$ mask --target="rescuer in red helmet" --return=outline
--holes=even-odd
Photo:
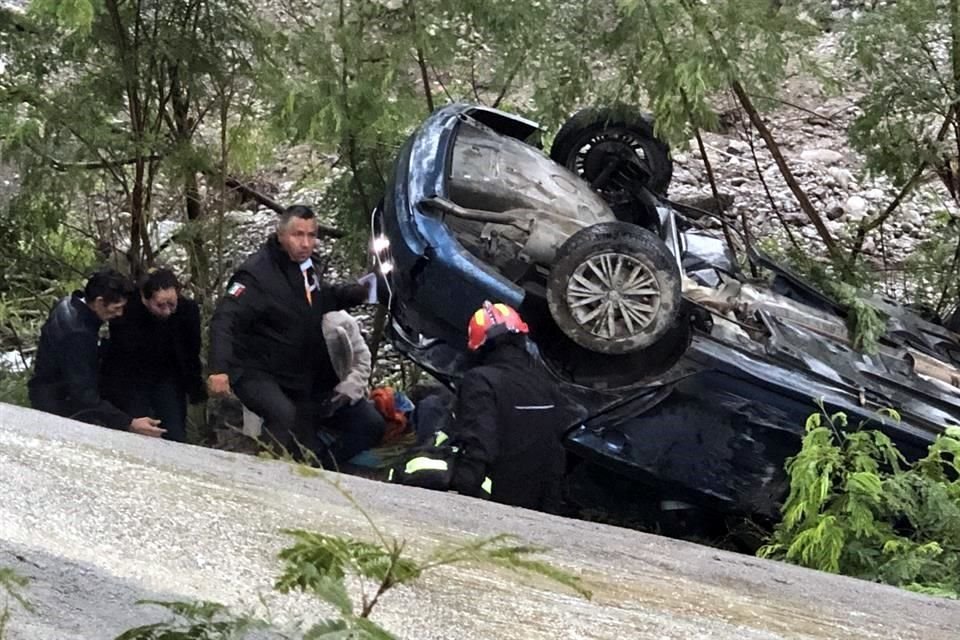
[[[464,375],[458,388],[455,416],[448,432],[439,436],[435,446],[410,459],[400,471],[398,481],[432,488],[454,490],[467,495],[489,497],[497,502],[546,511],[557,511],[560,505],[560,491],[566,457],[561,441],[564,432],[576,418],[575,410],[560,394],[556,384],[529,347],[528,327],[516,310],[504,304],[487,302],[471,316],[468,327],[468,348],[475,356],[475,363]]]

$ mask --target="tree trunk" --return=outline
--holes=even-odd
[[[731,87],[746,112],[751,123],[756,129],[765,143],[784,179],[797,201],[801,209],[813,224],[821,238],[834,264],[839,265],[843,264],[842,255],[824,221],[797,181],[771,132],[748,96],[741,83],[737,80],[731,80]]]
[[[139,278],[143,270],[143,259],[141,242],[144,223],[143,198],[143,182],[145,173],[143,159],[138,159],[134,166],[134,178],[131,192],[128,203],[131,217],[129,231],[130,245],[127,256],[131,275],[134,279]]]
[[[141,81],[138,64],[139,56],[136,39],[131,43],[129,34],[122,18],[117,0],[106,0],[105,5],[110,16],[115,38],[116,54],[123,73],[131,132],[131,139],[134,149],[134,177],[132,187],[129,192],[128,205],[131,217],[130,228],[130,246],[127,256],[132,277],[138,277],[143,269],[143,239],[146,235],[145,183],[146,177],[146,164],[151,154],[144,151],[145,127],[144,107],[141,95]],[[134,20],[140,20],[138,14]]]
[[[187,147],[191,146],[194,123],[190,119],[191,99],[189,88],[184,86],[181,81],[179,65],[171,64],[168,69],[170,80],[170,97],[173,114],[173,136],[178,146]],[[188,241],[189,266],[191,279],[200,290],[207,290],[210,265],[204,239],[200,233],[191,233]],[[183,170],[182,178],[184,193],[184,204],[187,223],[197,228],[203,215],[203,210],[197,173],[193,168],[188,167]]]

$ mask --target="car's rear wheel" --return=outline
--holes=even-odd
[[[654,122],[651,116],[630,108],[616,107],[582,109],[570,118],[559,131],[551,147],[550,158],[576,173],[595,188],[609,203],[614,204],[629,198],[630,188],[629,182],[642,182],[653,193],[665,194],[671,180],[673,167],[669,146],[654,135]],[[618,161],[625,158],[630,161]]]
[[[547,283],[547,300],[551,315],[562,332],[579,345],[593,352],[615,355],[629,354],[652,345],[677,323],[681,312],[680,274],[675,259],[658,237],[649,231],[628,223],[611,222],[594,225],[575,233],[559,249]]]

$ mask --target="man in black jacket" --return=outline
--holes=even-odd
[[[323,313],[361,305],[367,298],[367,286],[358,284],[335,286],[321,285],[313,256],[318,228],[312,209],[294,205],[280,217],[277,230],[259,251],[249,257],[232,277],[214,315],[211,328],[208,387],[212,395],[223,395],[233,390],[246,407],[263,418],[268,438],[297,456],[302,447],[317,454],[327,465],[329,453],[335,463],[345,462],[362,451],[379,443],[385,429],[383,419],[369,403],[352,403],[332,391],[339,381],[330,359],[322,330]],[[349,432],[350,438],[339,438],[328,452],[317,435],[319,426],[342,433]]]
[[[33,375],[28,384],[30,402],[35,409],[114,429],[127,430],[143,435],[158,437],[164,433],[157,420],[147,417],[134,418],[101,397],[98,390],[98,348],[100,327],[105,322],[119,317],[123,314],[130,288],[128,280],[116,271],[107,269],[93,274],[86,284],[84,292],[77,291],[62,300],[54,307],[42,329]]]
[[[201,371],[200,353],[201,343],[199,306],[196,302],[181,295],[181,286],[175,274],[169,269],[150,269],[138,285],[139,295],[131,296],[123,316],[110,322],[110,338],[104,350],[102,369],[102,389],[104,397],[127,413],[158,418],[166,431],[164,438],[181,442],[186,441],[186,422],[187,400],[196,403],[207,399]]]
[[[471,317],[468,329],[468,349],[474,354],[475,362],[464,374],[458,388],[453,420],[448,432],[437,440],[439,446],[427,449],[406,463],[397,480],[404,483],[431,488],[452,490],[471,496],[488,497],[497,502],[549,512],[557,512],[561,505],[561,491],[567,456],[560,438],[578,417],[578,408],[560,394],[555,383],[531,351],[526,324],[515,310],[506,305],[488,303]]]

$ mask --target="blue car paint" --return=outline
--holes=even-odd
[[[432,326],[432,335],[450,340],[463,335],[470,313],[488,299],[520,307],[525,295],[524,290],[466,252],[442,220],[424,213],[417,204],[426,197],[447,195],[445,167],[450,156],[461,116],[476,109],[467,105],[450,105],[435,112],[427,119],[404,146],[398,156],[394,183],[389,191],[393,197],[385,202],[386,213],[383,227],[391,243],[397,279],[402,277],[415,298],[413,306],[431,309],[432,320],[420,317],[420,321]],[[516,119],[522,126],[530,121]]]

